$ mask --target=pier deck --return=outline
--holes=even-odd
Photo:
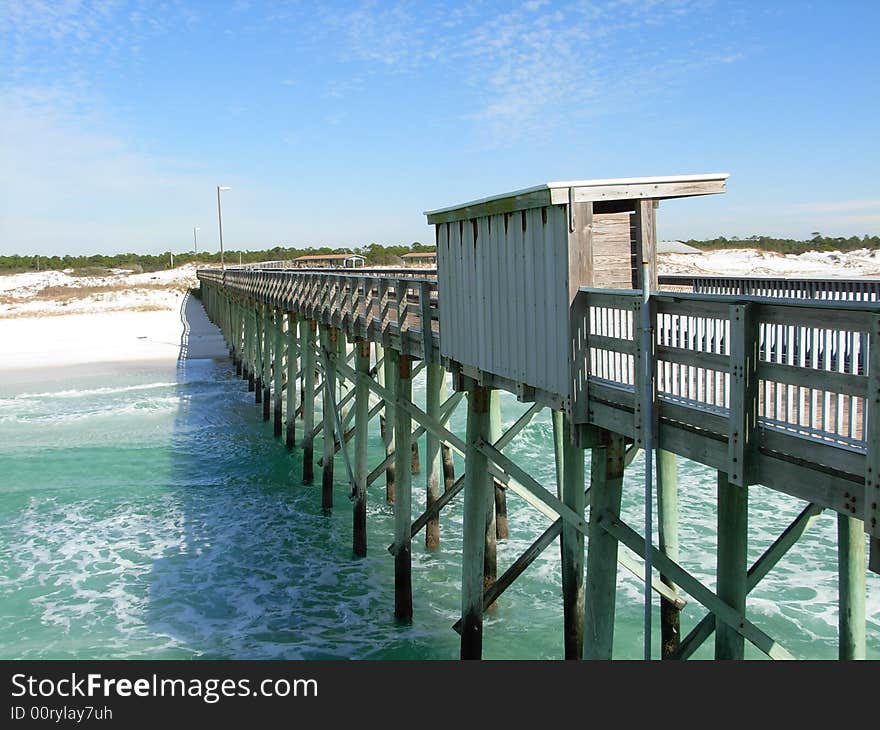
[[[657,277],[653,252],[653,204],[644,195],[717,193],[724,176],[701,176],[690,181],[561,183],[432,213],[438,228],[438,270],[293,270],[284,263],[198,271],[205,308],[224,333],[234,361],[269,419],[274,410],[275,434],[304,452],[303,482],[313,481],[315,438],[322,433],[322,507],[332,510],[334,457],[339,454],[352,490],[354,555],[365,555],[367,487],[385,476],[386,498],[394,503],[395,616],[412,619],[411,543],[423,529],[428,550],[438,548],[440,512],[462,494],[464,514],[462,567],[461,658],[481,656],[482,615],[543,550],[560,539],[566,658],[611,658],[618,563],[645,581],[646,658],[651,656],[652,596],[660,595],[661,656],[687,659],[714,631],[716,658],[741,658],[747,640],[772,658],[791,658],[783,646],[748,620],[747,595],[826,508],[839,514],[840,658],[864,658],[866,531],[872,569],[880,572],[880,310],[876,282]],[[686,458],[718,470],[717,587],[706,587],[679,564],[676,457]],[[748,487],[757,483],[807,502],[800,514],[752,567],[746,562]],[[551,492],[504,454],[504,446],[544,407],[552,410],[559,491]],[[507,536],[506,492],[512,491],[551,520],[551,526],[502,575],[497,574],[495,542]],[[645,459],[645,523],[637,530],[620,519],[622,473],[641,453]],[[413,445],[426,432],[425,469],[426,510],[413,519]],[[503,433],[498,391],[507,391],[532,407]],[[705,618],[685,637],[680,636],[679,612],[686,598],[679,590],[708,609]],[[381,464],[367,465],[367,437],[377,415],[386,452]],[[455,434],[446,424],[467,393],[467,433]],[[411,397],[413,378],[425,371],[426,407],[416,406]],[[649,287],[625,288],[605,263],[626,267],[628,282]],[[463,455],[466,473],[455,478],[451,453]],[[584,474],[584,450],[592,450],[590,480]],[[624,231],[623,241],[603,238],[609,230]],[[660,544],[644,540],[657,523]],[[315,405],[320,396],[322,421],[314,424]],[[600,196],[603,189],[623,198],[610,201]],[[446,394],[447,371],[457,392]],[[644,558],[639,563],[620,544]]]
[[[725,472],[733,484],[760,484],[802,499],[815,507],[800,522],[826,508],[860,521],[876,517],[866,502],[865,472],[879,442],[869,443],[865,400],[869,392],[878,392],[877,368],[871,369],[871,348],[879,333],[880,306],[872,303],[727,295],[658,292],[650,297],[655,335],[657,445],[664,450]],[[292,313],[322,329],[335,329],[351,342],[366,342],[441,367],[438,284],[430,271],[400,278],[370,273],[310,272],[255,268],[199,271],[215,319],[218,303]],[[644,301],[640,292],[582,289],[571,312],[580,344],[571,361],[578,385],[573,402],[573,422],[582,431],[594,427],[623,436],[632,449],[640,432],[641,388],[637,388],[635,362],[641,357],[636,316]],[[539,407],[561,408],[566,396],[462,365],[459,372],[490,388],[506,390]],[[748,398],[744,385],[737,387],[737,373],[749,368],[756,379]],[[459,494],[464,481],[460,478],[440,507]],[[555,511],[551,540],[558,535],[562,521]],[[413,536],[429,521],[423,516],[412,524]],[[532,501],[545,513],[549,509],[540,496]],[[342,362],[336,367],[347,375],[355,374]],[[751,348],[756,357],[748,364],[745,354]],[[750,417],[745,411],[749,401],[755,408]],[[372,389],[389,396],[377,382]],[[373,469],[372,484],[383,470]],[[512,473],[502,475],[509,485]]]

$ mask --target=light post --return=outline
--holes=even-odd
[[[225,268],[223,243],[222,224],[221,201],[221,192],[230,190],[231,188],[227,186],[217,186],[218,217],[220,246],[221,268]]]
[[[194,254],[197,254],[197,233],[200,229],[200,227],[193,226],[194,248]]]

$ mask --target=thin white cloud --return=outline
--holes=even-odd
[[[442,3],[417,10],[410,2],[378,3],[371,0],[343,8],[334,5],[323,9],[319,16],[341,59],[372,66],[375,71],[401,73],[442,68],[457,77],[475,101],[471,108],[462,107],[457,115],[485,129],[491,137],[512,141],[587,115],[593,115],[619,107],[621,98],[636,99],[642,94],[657,94],[675,75],[741,59],[743,51],[699,43],[703,39],[691,37],[686,47],[674,27],[712,4],[706,0],[575,0],[552,4],[536,0],[501,6],[479,1],[468,5]],[[640,35],[655,25],[669,23],[672,29],[665,44],[643,43]]]
[[[43,74],[49,76],[69,76],[85,70],[92,76],[120,61],[130,58],[150,38],[194,24],[199,16],[185,3],[175,0],[156,3],[146,0],[5,0],[0,27],[0,78],[17,79]],[[58,65],[56,53],[63,54],[64,64]],[[101,61],[96,69],[95,60]]]

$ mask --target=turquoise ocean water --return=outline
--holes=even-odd
[[[337,459],[336,509],[331,517],[321,515],[319,486],[301,485],[301,452],[287,453],[227,361],[192,360],[182,364],[131,364],[2,375],[0,379],[0,658],[457,658],[459,642],[451,629],[459,608],[461,528],[460,502],[443,513],[441,551],[427,554],[421,534],[414,545],[414,622],[399,626],[393,619],[393,560],[386,550],[393,529],[381,479],[369,492],[369,557],[358,561],[351,556],[351,514],[343,462]],[[837,626],[836,520],[826,513],[749,597],[750,618],[795,654],[807,658],[835,658]],[[559,658],[562,650],[558,546],[551,546],[503,597],[487,620],[483,650],[487,658]],[[708,468],[681,461],[681,561],[693,574],[714,585],[715,476]],[[750,554],[753,561],[804,505],[755,486],[750,499]],[[544,415],[534,420],[505,451],[555,492],[551,425]],[[620,571],[615,656],[639,659],[643,642],[641,582]],[[548,525],[546,519],[509,495],[511,540],[499,544],[499,573]],[[880,579],[868,575],[868,656],[880,659]],[[625,481],[625,518],[635,526],[641,524],[642,465],[634,463]],[[512,423],[525,407],[507,396],[502,403],[505,425]],[[682,614],[685,632],[704,614],[693,601]],[[414,512],[424,503],[424,475],[415,476]],[[381,449],[377,433],[371,437],[371,462],[377,463]],[[451,422],[463,434],[464,407]],[[414,388],[417,402],[425,402],[421,379]],[[711,640],[697,656],[710,657]]]

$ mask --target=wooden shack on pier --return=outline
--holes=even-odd
[[[579,288],[642,289],[643,270],[648,272],[650,289],[657,287],[655,210],[660,200],[724,193],[728,174],[697,175],[554,182],[426,212],[428,223],[436,226],[438,289],[443,305],[440,310],[441,354],[452,366],[485,383],[488,378],[526,398],[544,401],[557,408],[570,396],[569,356],[563,355],[570,349],[569,310]]]

